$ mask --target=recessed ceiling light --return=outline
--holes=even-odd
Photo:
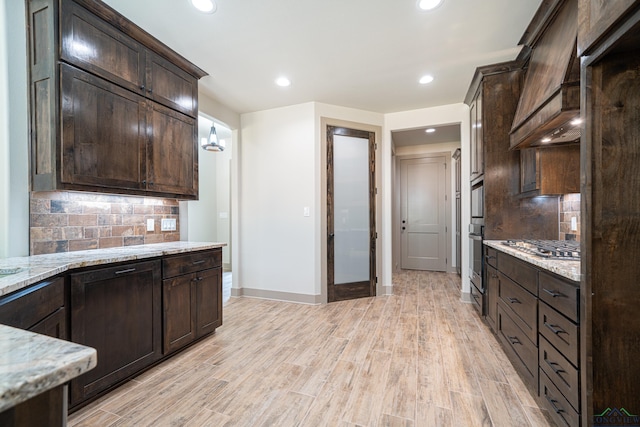
[[[418,7],[423,10],[432,10],[436,8],[442,4],[444,0],[419,0],[418,3]]]
[[[551,142],[551,138],[547,137],[543,138],[541,141],[542,143],[546,143]]]
[[[433,76],[429,75],[424,75],[426,76],[421,77],[419,81],[420,84],[426,84],[430,83],[434,80]]]
[[[570,123],[575,126],[580,124],[582,123],[582,119],[581,118],[577,118],[573,120]]]
[[[291,83],[289,79],[285,77],[278,77],[275,82],[277,85],[282,87],[286,87],[290,86]]]
[[[216,5],[213,0],[190,0],[191,4],[198,10],[204,13],[208,13],[211,14],[215,12],[216,10]]]
[[[429,128],[424,131],[427,133],[432,133],[436,132],[436,129],[434,128]]]

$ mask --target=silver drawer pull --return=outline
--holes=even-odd
[[[136,271],[136,268],[131,268],[127,269],[118,271],[115,272],[116,275],[124,274]]]
[[[196,265],[201,264],[206,262],[206,260],[197,260],[199,261],[195,261],[191,264]]]
[[[550,362],[549,360],[545,360],[545,361],[554,372],[556,374],[562,373],[566,372],[566,371],[560,368],[556,368],[555,366],[560,366],[559,364],[554,362]]]
[[[547,293],[553,297],[553,298],[560,297],[565,297],[567,296],[563,294],[558,291],[549,290],[545,288],[543,288],[543,291]]]
[[[558,400],[552,399],[547,396],[546,399],[548,400],[552,407],[554,411],[558,414],[559,414],[565,411],[564,410],[555,405],[560,402],[556,401]]]
[[[507,299],[510,303],[514,304],[515,303],[521,303],[517,298],[507,297]]]
[[[557,335],[561,333],[566,333],[566,331],[561,328],[557,325],[553,325],[548,323],[549,322],[544,322],[544,325],[555,334]]]
[[[521,344],[520,340],[515,336],[509,336],[506,338],[508,338],[512,345],[519,344]]]

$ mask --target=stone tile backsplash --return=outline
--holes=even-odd
[[[66,252],[81,250],[127,246],[180,240],[179,207],[178,201],[174,199],[157,199],[144,197],[109,195],[74,192],[39,192],[30,194],[30,255]],[[160,231],[162,218],[176,218],[176,231]],[[147,231],[147,219],[154,219],[154,231]]]
[[[565,194],[559,198],[560,208],[560,240],[575,240],[580,241],[580,228],[581,224],[580,209],[581,198],[579,193],[575,194]],[[571,229],[571,219],[575,217],[576,218],[577,230],[573,231]]]

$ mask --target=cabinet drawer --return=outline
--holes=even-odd
[[[573,284],[552,276],[540,271],[539,278],[539,298],[550,306],[569,318],[574,322],[578,322],[578,314],[579,288],[577,284]]]
[[[0,323],[23,329],[29,329],[65,305],[64,286],[64,278],[60,277],[51,280],[47,280],[3,298],[0,299]]]
[[[537,393],[538,373],[538,349],[528,338],[526,334],[522,331],[508,314],[502,305],[498,303],[498,317],[497,326],[501,340],[507,348],[512,350],[512,352],[516,356],[517,360],[512,360],[514,367],[521,372],[522,376]]]
[[[544,402],[545,402],[550,414],[558,426],[576,427],[580,425],[580,418],[578,412],[574,410],[565,398],[553,384],[544,372],[540,372],[540,396]]]
[[[197,271],[218,267],[220,267],[222,263],[222,251],[219,249],[214,250],[194,252],[184,255],[180,255],[163,259],[163,278],[168,278]]]
[[[537,270],[532,266],[527,263],[502,252],[498,252],[498,260],[499,270],[521,286],[536,296],[538,291],[537,276]]]
[[[495,268],[497,268],[497,250],[493,248],[486,246],[485,247],[485,258],[486,264],[491,266]]]
[[[579,371],[572,365],[541,335],[539,345],[539,361],[540,367],[547,375],[556,387],[575,409],[579,410]]]
[[[504,275],[499,273],[499,289],[498,287],[499,298],[509,310],[509,314],[523,331],[524,331],[532,342],[536,342],[537,338],[537,300],[534,296]]]
[[[578,346],[579,329],[577,325],[564,317],[543,302],[539,303],[539,323],[538,327],[541,334],[561,353],[575,366],[578,366],[579,344]]]

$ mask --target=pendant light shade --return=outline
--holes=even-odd
[[[220,144],[216,132],[215,125],[212,125],[211,128],[208,139],[206,143],[202,144],[202,148],[208,151],[224,151],[224,145]]]

